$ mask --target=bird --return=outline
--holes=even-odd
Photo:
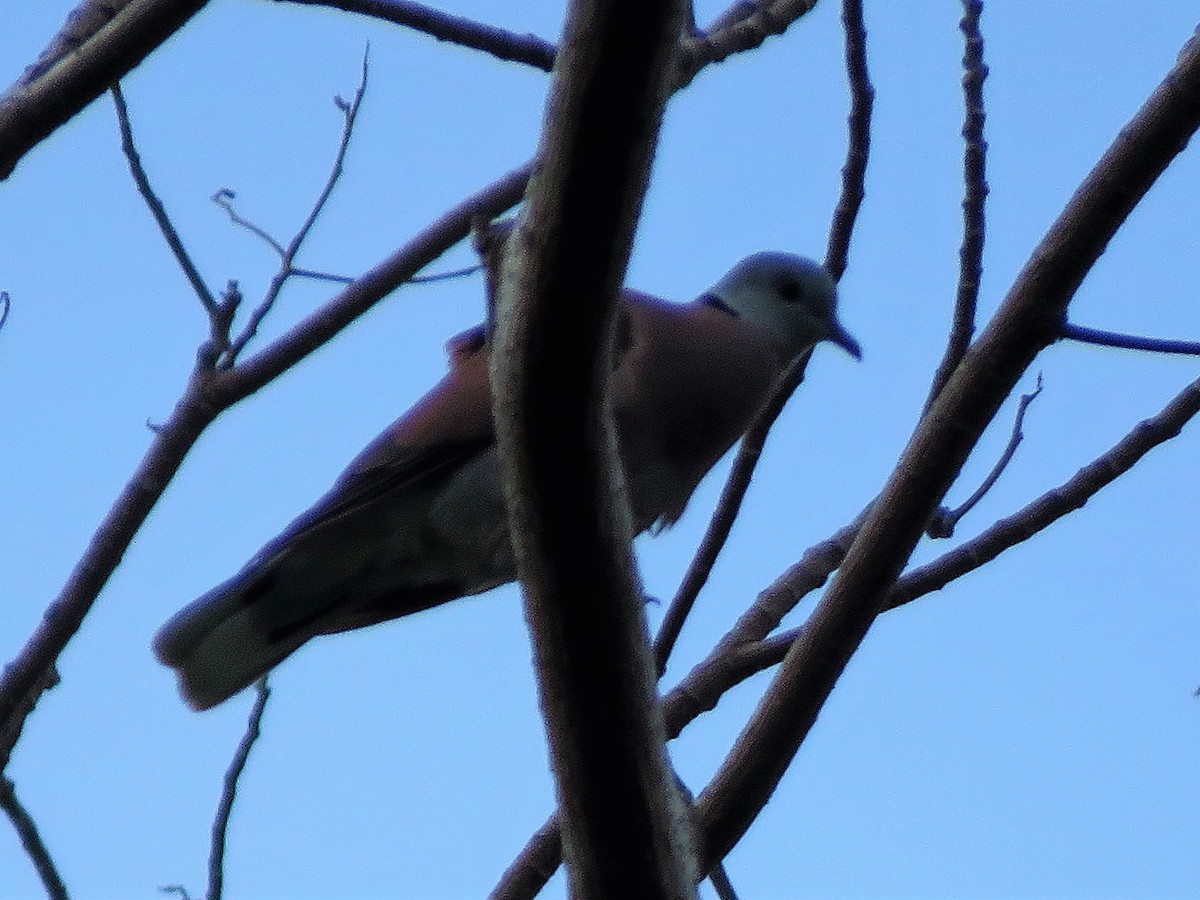
[[[312,638],[378,624],[514,581],[517,575],[508,529],[492,415],[488,328],[480,325],[449,340],[449,370],[443,379],[371,443],[347,467],[328,492],[250,559],[239,572],[169,618],[152,640],[157,659],[175,670],[184,700],[198,711],[216,706],[256,681]],[[763,251],[744,258],[692,303],[676,303],[626,288],[619,299],[610,388],[620,458],[636,533],[660,530],[676,522],[701,479],[744,433],[790,363],[825,340],[861,360],[861,347],[838,320],[836,283],[820,264],[790,252]]]

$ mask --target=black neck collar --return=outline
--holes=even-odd
[[[734,318],[740,317],[737,311],[731,307],[720,298],[714,294],[710,293],[705,293],[699,298],[699,302],[718,310]]]

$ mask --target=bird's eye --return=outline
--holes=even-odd
[[[801,285],[795,280],[785,278],[779,280],[776,285],[776,289],[781,298],[788,304],[798,302],[801,298],[803,293]]]

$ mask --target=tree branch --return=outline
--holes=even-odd
[[[251,750],[261,734],[261,723],[270,694],[267,678],[263,677],[255,683],[256,695],[255,700],[248,718],[246,729],[239,743],[223,781],[223,787],[213,825],[209,864],[209,878],[207,900],[220,900],[223,894],[224,860],[228,827],[239,781],[248,761]]]
[[[1119,226],[1200,125],[1200,40],[1187,44],[1178,63],[1093,169],[1033,254],[991,323],[966,355],[914,435],[835,578],[738,741],[697,805],[705,828],[702,867],[724,857],[745,832],[770,797],[853,652],[860,643],[932,514],[985,428],[1038,352],[1058,337],[1068,301]]]
[[[742,440],[731,471],[701,543],[663,619],[654,646],[659,674],[663,673],[683,626],[727,541],[758,462],[767,436],[789,399],[803,381],[810,353],[797,361],[785,374]],[[847,76],[852,96],[846,161],[843,167],[842,191],[833,217],[825,265],[837,281],[846,269],[850,241],[864,195],[864,185],[867,168],[874,95],[867,66],[865,47],[866,35],[860,0],[847,0],[843,9]],[[744,14],[720,27],[730,27],[746,18]]]
[[[548,73],[553,67],[556,49],[553,44],[532,34],[521,35],[501,28],[454,15],[408,0],[286,0],[298,4],[326,6],[391,22],[428,35],[438,40],[487,53],[499,59],[527,64]]]
[[[1007,445],[994,466],[973,493],[955,511],[940,506],[931,518],[925,532],[930,538],[944,539],[952,536],[959,522],[991,489],[1015,456],[1016,451],[1024,438],[1023,425],[1026,413],[1031,403],[1039,396],[1043,389],[1043,378],[1039,371],[1034,391],[1021,396]]]
[[[32,817],[17,798],[13,781],[0,774],[0,807],[8,817],[16,832],[28,857],[32,862],[41,880],[49,900],[67,900],[68,896],[67,890]]]
[[[849,138],[845,162],[842,169],[842,188],[838,203],[833,214],[824,267],[839,282],[846,268],[853,229],[865,195],[865,178],[869,157],[871,129],[875,93],[870,78],[866,53],[866,33],[861,0],[845,0],[842,13],[847,79],[851,95],[851,106],[847,121]]]
[[[110,90],[116,111],[121,139],[121,146],[135,184],[149,209],[164,239],[200,302],[214,325],[220,318],[220,308],[184,245],[161,200],[151,185],[135,145],[127,106],[120,84],[116,82]],[[214,340],[218,336],[214,330]]]
[[[1096,329],[1065,322],[1061,327],[1061,335],[1063,339],[1103,346],[1179,355],[1200,355],[1200,341],[1192,341],[1152,338]]]
[[[72,14],[67,26],[21,78],[0,97],[0,180],[8,177],[23,156],[124,76],[202,8],[207,0],[129,0],[108,20],[98,4],[86,1]]]
[[[240,334],[232,340],[218,363],[221,368],[230,368],[249,342],[255,337],[262,322],[271,312],[285,283],[295,274],[294,260],[332,194],[344,170],[344,163],[367,86],[369,73],[369,46],[363,55],[360,81],[352,101],[347,102],[339,96],[335,102],[344,117],[341,139],[327,179],[304,221],[286,246],[282,246],[263,230],[239,216],[229,202],[233,196],[231,191],[218,192],[213,199],[226,210],[234,222],[248,228],[268,242],[279,253],[280,267],[271,280],[265,296],[250,315]]]
[[[979,26],[983,0],[963,0],[964,14],[960,24],[965,43],[962,64],[964,73],[962,81],[965,111],[962,132],[964,143],[964,161],[963,234],[960,249],[960,273],[951,330],[944,355],[935,373],[925,407],[926,413],[965,354],[974,332],[985,239],[985,203],[988,192],[986,177],[986,142],[984,138],[985,112],[983,86],[989,71],[983,59],[983,39]]]
[[[644,194],[684,15],[680,0],[578,0],[568,11],[533,179],[502,272],[492,364],[497,439],[512,537],[533,644],[535,667],[562,816],[572,897],[695,897],[696,876],[688,816],[665,754],[663,730],[630,540],[633,534],[616,449],[608,384],[616,303]]]

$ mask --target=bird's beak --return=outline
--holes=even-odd
[[[850,335],[840,323],[835,321],[832,326],[831,332],[826,339],[842,348],[857,360],[862,360],[862,351],[860,345],[856,339]]]

